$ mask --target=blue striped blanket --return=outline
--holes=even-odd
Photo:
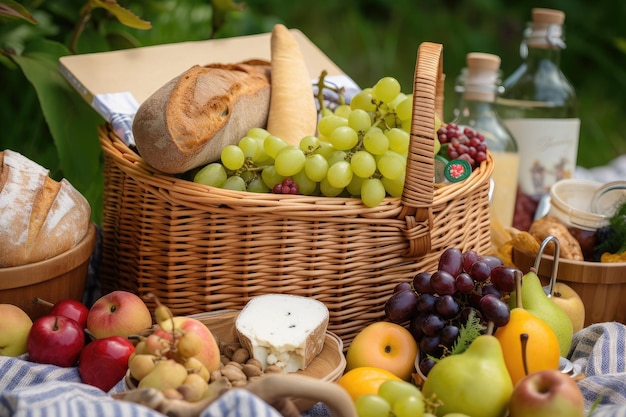
[[[82,383],[76,368],[62,368],[31,363],[23,356],[16,358],[0,357],[0,416],[33,417],[80,417],[84,416],[103,417],[156,417],[162,415],[148,408],[132,403],[116,400],[110,395],[125,388],[122,380],[108,393]],[[626,417],[626,325],[611,322],[592,325],[575,334],[568,357],[585,376],[577,382],[583,392],[588,410],[599,399],[599,405],[592,414],[593,417]],[[279,413],[249,392],[241,389],[232,389],[205,409],[201,417],[280,417]],[[327,417],[328,413],[322,403],[305,412],[305,417]]]

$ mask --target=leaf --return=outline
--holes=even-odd
[[[228,13],[234,11],[243,10],[244,5],[233,2],[233,0],[210,0],[213,8],[212,23],[212,33],[211,38],[224,25],[226,21],[226,17]]]
[[[89,200],[92,207],[92,217],[98,217],[102,191],[100,185],[102,174],[102,165],[100,161],[100,147],[97,135],[97,126],[103,123],[103,119],[91,108],[65,79],[59,71],[59,58],[70,53],[64,45],[50,40],[38,39],[25,45],[24,54],[11,57],[19,66],[28,80],[35,88],[41,108],[55,144],[63,175]]]
[[[131,11],[123,7],[116,2],[116,0],[89,0],[92,8],[100,7],[105,9],[112,14],[124,25],[132,28],[144,30],[151,29],[152,26],[150,22],[143,20],[137,16]]]
[[[28,10],[18,3],[13,0],[0,0],[0,17],[5,17],[22,19],[27,21],[35,25],[38,24],[37,20],[32,16]]]

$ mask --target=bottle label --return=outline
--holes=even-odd
[[[507,126],[518,144],[520,158],[518,179],[521,193],[531,196],[538,196],[548,193],[552,184],[559,180],[573,177],[577,161],[578,145],[580,125],[580,118],[560,119],[526,118],[504,120]]]

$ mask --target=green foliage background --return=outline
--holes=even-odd
[[[581,0],[508,1],[500,0],[341,0],[298,1],[294,0],[250,0],[238,3],[242,10],[216,13],[232,4],[230,0],[120,0],[119,4],[153,24],[150,30],[131,29],[121,24],[104,9],[95,10],[77,44],[77,54],[184,41],[268,32],[277,21],[299,29],[362,87],[372,86],[381,76],[391,75],[399,79],[405,92],[411,92],[417,47],[425,40],[444,44],[444,71],[446,75],[446,120],[450,119],[454,102],[452,90],[454,79],[464,65],[465,54],[475,51],[494,53],[501,57],[503,74],[508,75],[520,64],[519,43],[532,7],[549,7],[566,11],[566,48],[562,56],[562,68],[577,89],[582,120],[578,164],[585,167],[604,165],[617,156],[626,153],[626,119],[622,115],[626,107],[626,33],[622,27],[626,16],[626,2],[599,0],[592,3]],[[86,0],[28,0],[21,3],[38,21],[37,25],[9,19],[0,19],[0,127],[0,149],[15,149],[49,168],[54,178],[66,177],[89,199],[94,209],[94,221],[99,222],[101,213],[102,165],[96,128],[103,121],[60,76],[55,64],[60,56],[68,54],[71,35]]]

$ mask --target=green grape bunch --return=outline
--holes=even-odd
[[[361,90],[352,97],[349,103],[343,102],[331,109],[321,104],[316,136],[303,136],[297,147],[261,128],[253,128],[235,145],[228,145],[222,150],[220,161],[208,164],[196,173],[193,181],[211,186],[238,191],[259,192],[280,192],[285,180],[289,179],[297,186],[291,189],[302,195],[335,196],[360,198],[367,207],[376,207],[387,197],[399,197],[403,191],[412,117],[413,97],[402,92],[400,84],[395,78],[387,76],[378,80],[373,87]]]

